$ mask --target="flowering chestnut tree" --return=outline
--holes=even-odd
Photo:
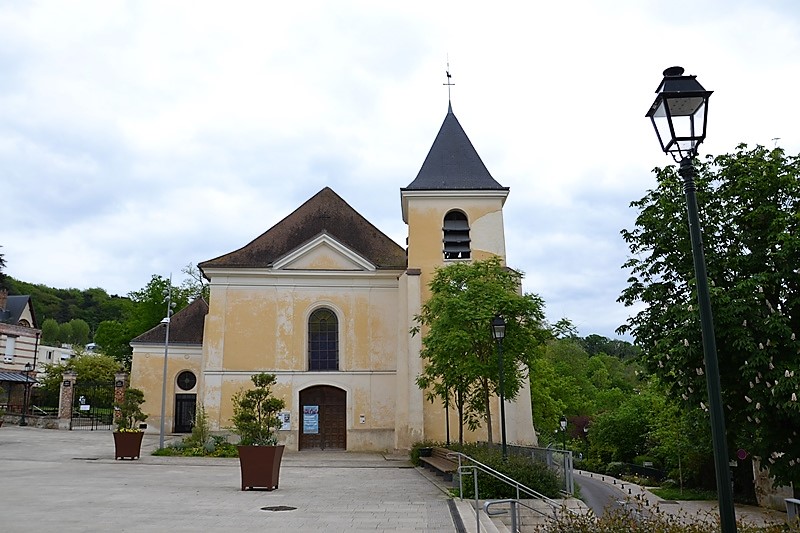
[[[739,448],[760,459],[780,484],[800,484],[800,277],[800,157],[786,155],[783,150],[739,145],[734,153],[708,158],[696,165],[696,180],[715,329],[730,454]],[[642,350],[641,362],[667,385],[674,398],[690,407],[707,408],[707,391],[695,278],[682,183],[675,167],[656,169],[657,187],[630,205],[640,211],[634,229],[621,231],[632,255],[624,266],[633,273],[619,299],[625,305],[646,304],[643,308],[617,331],[632,334]]]

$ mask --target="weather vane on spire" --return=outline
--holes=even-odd
[[[447,81],[442,85],[446,85],[448,89],[448,103],[451,100],[450,87],[455,85],[456,84],[450,82],[452,77],[449,71],[449,58],[448,56],[447,63],[446,75]]]

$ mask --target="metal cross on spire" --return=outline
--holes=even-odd
[[[447,86],[448,90],[448,101],[450,104],[451,98],[450,87],[455,85],[456,84],[450,82],[452,77],[449,71],[449,59],[447,60],[446,79],[446,83],[442,84]]]

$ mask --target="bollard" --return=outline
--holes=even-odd
[[[629,496],[631,493],[631,488],[629,488],[628,490]]]

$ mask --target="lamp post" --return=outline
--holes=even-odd
[[[505,338],[506,323],[503,317],[499,315],[493,318],[491,325],[492,336],[496,343],[498,355],[499,377],[499,388],[501,427],[502,458],[505,462],[507,458],[506,425],[505,419],[504,382],[503,353],[502,347],[504,336]]]
[[[679,173],[683,179],[696,281],[706,373],[707,389],[709,405],[721,527],[722,533],[736,533],[735,512],[729,472],[724,413],[722,406],[721,388],[712,314],[696,195],[695,176],[693,161],[697,154],[697,147],[705,140],[708,105],[708,100],[713,91],[706,91],[697,81],[695,76],[683,75],[684,69],[680,67],[670,67],[663,72],[664,78],[656,91],[657,96],[646,115],[652,122],[663,151],[680,163]]]
[[[562,415],[561,419],[560,420],[560,424],[562,435],[562,448],[566,453],[566,435],[567,421],[566,417]]]
[[[165,424],[166,408],[166,397],[168,357],[169,339],[171,316],[175,305],[171,300],[171,275],[170,278],[169,287],[165,292],[167,307],[167,316],[160,322],[166,326],[165,336],[164,353],[162,384],[161,409],[160,420],[159,449],[164,449]]]
[[[19,423],[19,426],[27,426],[26,414],[28,406],[29,375],[30,371],[33,369],[33,365],[29,362],[27,362],[24,367],[25,381],[23,393],[23,408],[21,416]]]

